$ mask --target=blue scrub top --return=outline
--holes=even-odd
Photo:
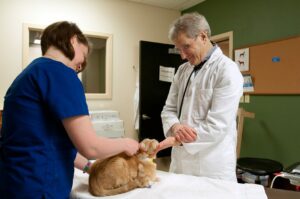
[[[47,58],[42,57],[33,61],[14,81],[6,93],[4,104],[3,119],[0,142],[0,198],[4,199],[25,198],[23,199],[51,198],[55,199],[68,198],[71,190],[74,171],[74,161],[77,151],[68,136],[62,124],[62,119],[80,115],[88,115],[88,110],[83,87],[75,71],[60,62],[55,61]]]

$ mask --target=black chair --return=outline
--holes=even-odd
[[[256,176],[255,183],[257,184],[261,184],[260,176],[270,176],[274,174],[275,173],[281,172],[283,169],[283,165],[279,162],[274,160],[261,158],[243,157],[244,158],[239,158],[237,161],[237,169],[239,169],[244,172],[247,172]]]
[[[256,176],[255,183],[260,184],[261,184],[260,176],[269,176],[275,173],[280,172],[283,170],[283,166],[280,162],[273,160],[261,158],[250,157],[246,157],[240,158],[240,153],[242,136],[243,132],[244,118],[254,118],[256,114],[249,112],[245,111],[243,108],[239,108],[237,116],[237,134],[238,132],[237,139],[237,172],[239,177],[239,172],[247,172],[251,174]]]

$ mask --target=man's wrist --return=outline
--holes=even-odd
[[[176,123],[172,125],[171,128],[171,134],[174,135],[176,134],[177,128],[179,124],[180,126],[180,123]]]

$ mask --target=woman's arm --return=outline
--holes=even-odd
[[[97,136],[88,115],[83,115],[64,119],[62,122],[72,142],[75,146],[80,154],[84,156],[85,158],[90,159],[104,159],[122,152],[124,152],[129,155],[134,155],[139,148],[139,143],[133,139],[127,138],[117,138],[113,139]]]
[[[74,163],[74,165],[77,169],[82,170],[83,170],[83,171],[89,173],[89,168],[86,166],[90,164],[89,160],[84,157],[78,153],[77,153]],[[84,170],[85,168],[87,169],[85,171]]]

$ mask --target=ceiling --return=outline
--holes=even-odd
[[[206,0],[126,0],[128,1],[145,4],[158,7],[175,10],[181,11],[189,8]]]

